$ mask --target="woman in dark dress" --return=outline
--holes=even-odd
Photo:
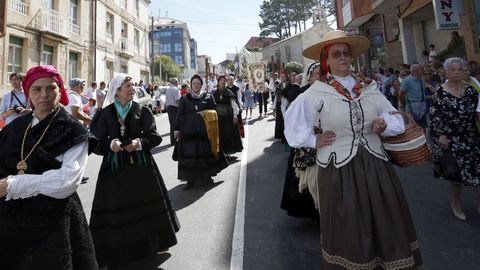
[[[34,112],[17,118],[0,132],[0,207],[0,269],[15,269],[19,270],[40,269],[90,270],[98,268],[96,261],[94,247],[80,200],[76,192],[84,173],[88,155],[97,142],[89,132],[59,104],[68,105],[68,99],[61,76],[53,66],[44,65],[31,68],[22,82],[26,97],[30,100]]]
[[[283,114],[281,110],[282,89],[282,85],[279,81],[275,81],[274,83],[275,89],[275,98],[274,102],[275,110],[275,125],[274,138],[280,140],[281,140],[282,143],[286,143],[285,137],[283,133],[284,131],[284,121]]]
[[[216,106],[215,102],[210,95],[201,92],[203,81],[199,75],[194,75],[191,79],[191,91],[180,99],[180,100],[174,132],[177,142],[176,148],[174,151],[174,159],[178,161],[178,179],[187,182],[183,189],[188,189],[198,182],[209,183],[213,182],[212,177],[228,166],[228,164],[222,152],[214,146],[219,144],[218,131],[218,120],[215,111]],[[206,114],[212,117],[211,121],[205,121]],[[215,130],[209,134],[208,130]],[[210,123],[207,128],[206,122]]]
[[[131,263],[151,258],[159,252],[164,251],[177,243],[175,234],[179,229],[179,224],[170,202],[164,182],[150,151],[154,147],[160,144],[162,138],[157,132],[152,112],[146,107],[141,106],[133,101],[134,91],[132,78],[124,74],[119,74],[110,82],[109,91],[105,100],[103,110],[97,114],[90,126],[91,130],[100,140],[96,153],[103,156],[92,207],[90,226],[100,267],[116,268]]]
[[[442,84],[436,93],[434,97],[430,108],[431,128],[433,140],[433,150],[434,152],[444,149],[450,149],[461,170],[459,174],[454,176],[446,176],[436,154],[434,155],[433,162],[434,173],[435,177],[440,177],[451,182],[451,189],[452,197],[451,208],[455,217],[462,220],[466,220],[466,216],[462,208],[460,195],[463,186],[474,186],[480,193],[480,135],[476,127],[475,120],[476,109],[478,101],[478,94],[473,87],[462,82],[462,78],[466,68],[464,60],[460,58],[454,57],[446,60],[444,66],[448,77],[448,81]],[[480,205],[478,205],[478,210],[480,213]]]
[[[216,104],[215,110],[217,111],[220,136],[220,151],[227,155],[227,156],[242,151],[243,147],[238,126],[238,121],[239,107],[236,99],[238,98],[231,91],[226,88],[226,77],[222,75],[218,79],[218,84],[217,89],[212,95]]]

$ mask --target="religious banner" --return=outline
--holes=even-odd
[[[263,88],[265,80],[266,64],[262,62],[262,63],[247,64],[248,76],[248,80],[250,84],[254,89],[258,90]]]
[[[435,17],[436,27],[437,30],[446,30],[459,29],[461,25],[460,15],[463,11],[463,0],[433,0],[433,5]]]

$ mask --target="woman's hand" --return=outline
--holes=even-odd
[[[7,194],[7,189],[8,185],[7,178],[4,178],[0,180],[0,198],[2,198],[6,196]]]
[[[383,118],[381,117],[377,117],[379,118],[374,119],[372,125],[372,130],[374,133],[379,135],[384,132],[387,126],[387,124]]]
[[[331,145],[336,141],[336,134],[332,131],[326,131],[322,133],[317,135],[316,142],[316,148],[320,148],[324,146]]]
[[[112,143],[111,150],[114,152],[118,152],[123,151],[123,149],[121,145],[121,142],[117,139]]]
[[[204,115],[204,112],[202,111],[196,113],[201,116],[203,119]]]
[[[130,153],[134,151],[139,147],[140,143],[139,144],[139,139],[134,139],[131,144],[124,146],[123,149]]]
[[[180,131],[174,131],[174,138],[178,141],[180,138]]]
[[[439,138],[439,142],[440,146],[444,149],[447,149],[449,145],[449,141],[447,137],[445,135],[441,135]]]

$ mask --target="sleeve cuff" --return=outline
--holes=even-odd
[[[114,142],[118,141],[120,139],[116,138],[112,140],[110,144],[110,149],[113,150],[112,147]]]

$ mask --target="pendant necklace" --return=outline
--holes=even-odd
[[[20,161],[17,163],[16,168],[18,171],[17,175],[23,175],[27,169],[28,167],[26,161],[30,156],[33,152],[34,150],[39,144],[42,140],[54,119],[56,117],[60,110],[58,109],[54,116],[53,116],[45,129],[38,140],[34,145],[30,151],[26,156],[24,159],[24,148],[27,135],[32,123],[30,122],[25,131],[24,134],[21,146],[20,157]]]
[[[123,121],[118,113],[117,111],[117,118],[120,125],[120,134],[123,138],[125,135],[126,128],[125,126],[124,119]]]
[[[117,118],[120,125],[120,133],[121,137],[124,137],[125,135],[126,128],[124,120],[123,121],[117,111]],[[130,152],[129,154],[129,158],[130,164],[134,164],[134,161],[132,156]]]

